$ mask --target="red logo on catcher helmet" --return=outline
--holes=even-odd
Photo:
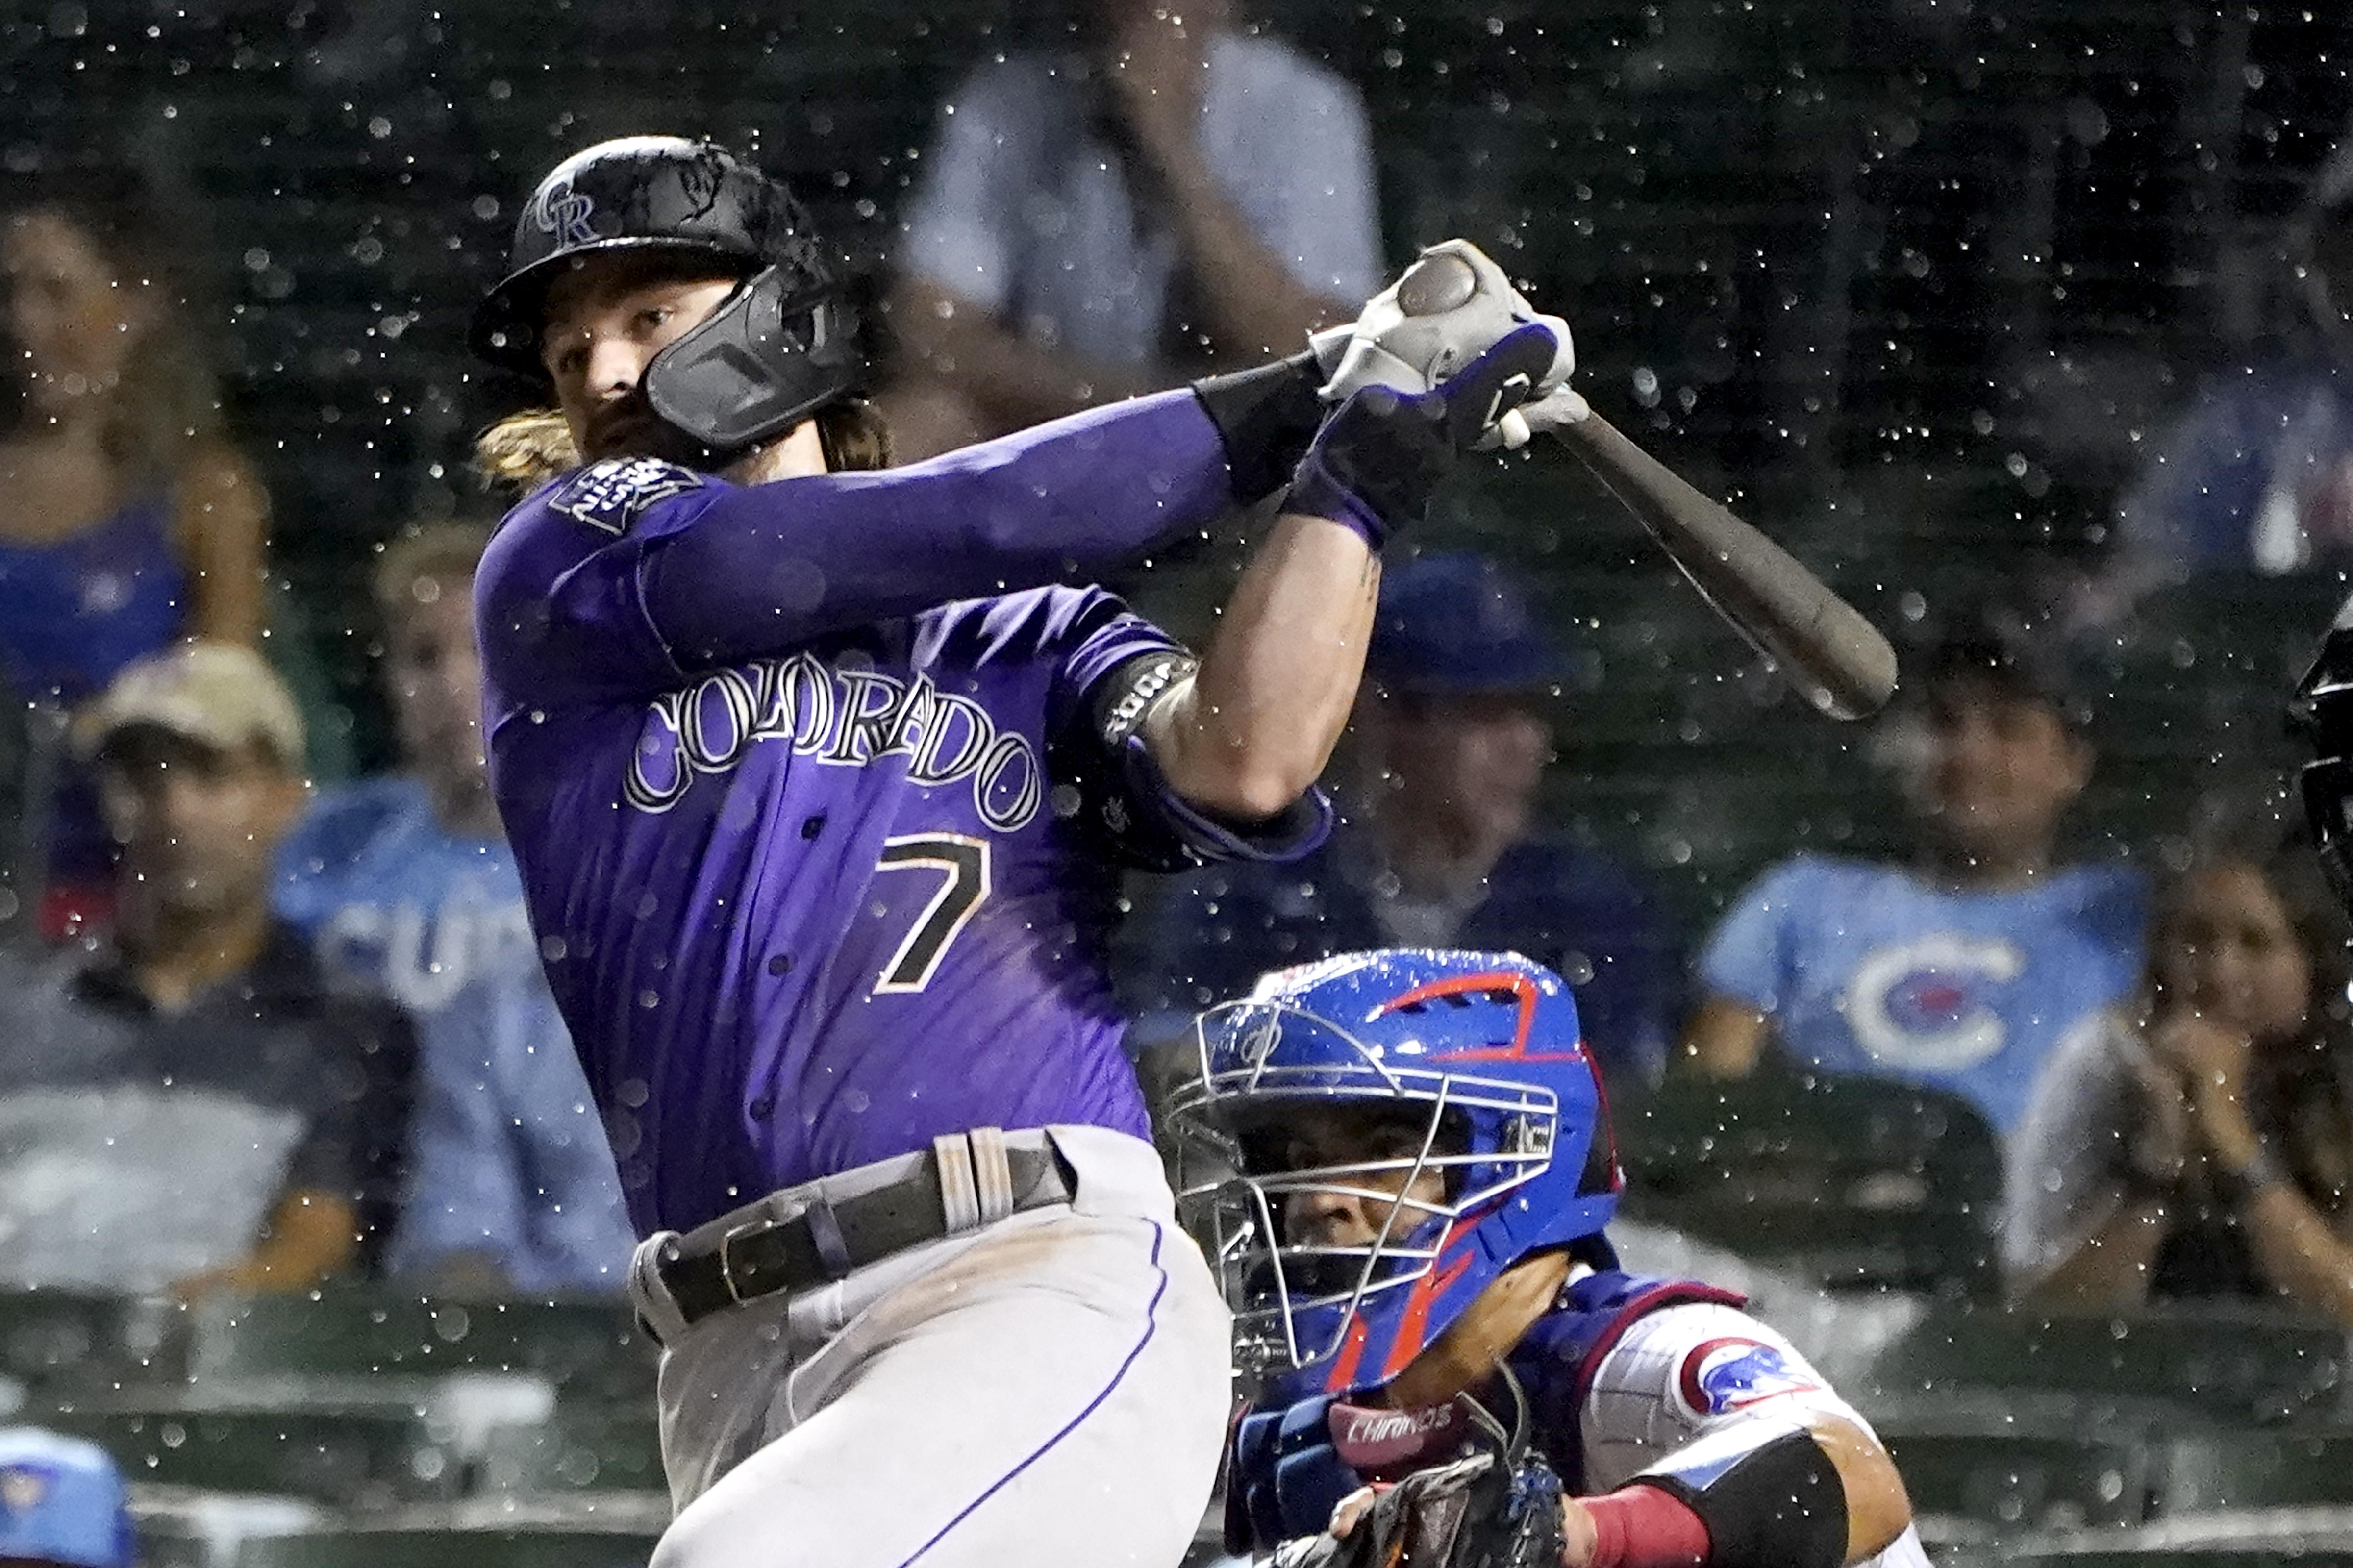
[[[1775,1346],[1748,1338],[1726,1337],[1704,1341],[1683,1355],[1677,1380],[1678,1394],[1688,1409],[1699,1415],[1724,1415],[1788,1394],[1820,1388],[1820,1384],[1792,1369],[1784,1352]]]

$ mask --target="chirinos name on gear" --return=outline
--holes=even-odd
[[[721,670],[651,701],[623,784],[624,799],[641,811],[662,814],[682,798],[697,776],[730,772],[754,743],[781,742],[822,765],[857,768],[889,757],[906,757],[906,778],[922,787],[939,787],[968,780],[975,811],[988,827],[1002,834],[1017,831],[1033,819],[1044,800],[1044,771],[1036,747],[1026,734],[999,731],[987,708],[970,698],[937,689],[927,674],[907,679],[804,652]]]

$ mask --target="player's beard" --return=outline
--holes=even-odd
[[[659,417],[641,389],[635,389],[594,412],[588,420],[582,458],[586,461],[641,458],[653,458],[707,471],[721,466],[718,455]]]

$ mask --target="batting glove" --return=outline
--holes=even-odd
[[[1336,520],[1357,529],[1377,550],[1394,528],[1422,521],[1434,491],[1465,450],[1472,448],[1535,391],[1536,382],[1561,353],[1556,336],[1545,325],[1530,323],[1506,335],[1437,389],[1416,393],[1372,384],[1353,393],[1326,417],[1293,476],[1286,510]]]
[[[1328,377],[1321,392],[1326,402],[1337,403],[1367,385],[1380,384],[1412,393],[1429,391],[1516,329],[1534,322],[1550,329],[1557,343],[1552,362],[1535,381],[1538,398],[1563,385],[1576,366],[1569,326],[1559,317],[1538,314],[1494,262],[1469,242],[1454,238],[1427,248],[1417,264],[1448,257],[1462,263],[1452,277],[1468,279],[1468,290],[1431,300],[1424,291],[1401,301],[1402,279],[1368,302],[1353,326],[1318,334],[1313,341],[1318,362]],[[1502,439],[1489,445],[1520,446],[1528,433],[1506,431]],[[1409,314],[1409,303],[1428,313]]]

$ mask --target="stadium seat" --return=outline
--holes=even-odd
[[[232,1568],[645,1568],[657,1536],[617,1531],[418,1530],[373,1530],[257,1538],[241,1544]]]
[[[2161,1512],[2168,1517],[2217,1510],[2319,1505],[2353,1505],[2353,1431],[2270,1430],[2259,1432],[2185,1433],[2170,1436],[2160,1452],[2158,1494]]]
[[[2053,1530],[2137,1524],[2149,1516],[2165,1432],[2200,1423],[2193,1412],[2158,1403],[1997,1390],[1946,1390],[1911,1400],[1873,1402],[1864,1410],[1904,1478],[1915,1514],[1979,1521],[2008,1536],[2021,1529]]]
[[[491,1432],[480,1460],[480,1485],[484,1491],[525,1494],[628,1491],[666,1492],[656,1420],[649,1404],[644,1407],[581,1409],[562,1407],[547,1421],[502,1427]]]
[[[0,1373],[33,1385],[111,1382],[172,1374],[183,1315],[168,1302],[41,1289],[0,1291]]]
[[[1643,1103],[1621,1108],[1616,1124],[1628,1174],[1628,1212],[1644,1220],[1681,1230],[1836,1289],[1888,1289],[1968,1294],[1990,1284],[1991,1231],[2000,1200],[2000,1163],[1991,1132],[1969,1107],[1952,1096],[1887,1081],[1769,1076],[1727,1084],[1673,1082]]]
[[[204,1303],[192,1316],[188,1373],[196,1382],[271,1379],[399,1377],[426,1380],[464,1371],[531,1372],[567,1390],[635,1399],[649,1392],[653,1360],[638,1340],[625,1307],[613,1302],[474,1302],[430,1301],[379,1290],[336,1289],[311,1298],[270,1297]]]
[[[79,1410],[41,1415],[41,1424],[95,1441],[114,1456],[128,1479],[143,1483],[229,1492],[284,1494],[353,1507],[454,1498],[464,1486],[463,1468],[449,1445],[419,1417],[371,1412]]]
[[[2324,1420],[2340,1412],[2348,1345],[2341,1331],[2260,1310],[2200,1303],[2152,1309],[2132,1318],[2050,1317],[1992,1307],[1950,1306],[1933,1312],[1875,1360],[1868,1382],[1884,1398],[1909,1398],[1940,1390],[2004,1388],[2058,1390],[2174,1402],[2232,1423],[2280,1423],[2294,1415]]]
[[[227,1568],[642,1568],[670,1514],[667,1497],[610,1496],[532,1501],[493,1499],[350,1516],[339,1525],[246,1535]]]

